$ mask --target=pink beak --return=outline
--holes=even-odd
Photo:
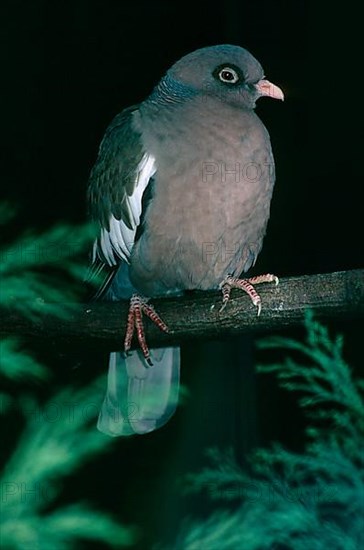
[[[284,100],[284,95],[281,89],[277,86],[273,84],[269,81],[264,79],[261,79],[255,86],[260,96],[265,96],[270,97],[275,99]]]

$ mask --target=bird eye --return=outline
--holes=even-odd
[[[225,83],[234,84],[238,82],[239,80],[239,76],[237,72],[233,69],[230,67],[224,67],[218,72],[218,76],[221,81]]]

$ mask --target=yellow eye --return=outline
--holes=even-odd
[[[238,82],[239,80],[239,76],[237,72],[233,69],[230,67],[224,67],[219,71],[218,76],[221,81],[225,83],[234,84]]]

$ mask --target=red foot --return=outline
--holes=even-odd
[[[152,305],[148,304],[148,300],[136,294],[131,297],[127,322],[127,326],[124,343],[124,350],[126,354],[130,349],[134,332],[136,329],[137,338],[144,356],[148,364],[152,366],[152,362],[150,358],[150,354],[148,346],[146,342],[143,323],[143,314],[150,318],[163,332],[169,332],[168,327],[159,316],[154,309]]]
[[[273,282],[278,286],[279,280],[277,276],[270,274],[262,275],[245,279],[241,279],[230,276],[226,277],[219,286],[222,291],[223,296],[222,305],[219,312],[222,312],[226,306],[230,298],[231,288],[238,288],[245,291],[251,299],[252,303],[256,306],[258,310],[257,315],[259,316],[261,312],[261,299],[259,295],[255,290],[253,285]]]

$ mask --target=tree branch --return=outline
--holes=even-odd
[[[262,299],[262,313],[257,317],[256,309],[242,290],[233,290],[228,305],[220,315],[221,294],[217,292],[193,292],[181,298],[173,298],[153,300],[153,304],[158,312],[174,333],[168,335],[160,332],[149,320],[145,320],[146,335],[150,346],[170,345],[193,339],[205,339],[218,338],[245,333],[255,333],[295,326],[301,323],[306,309],[311,308],[319,319],[350,319],[364,316],[364,270],[349,271],[296,277],[283,278],[277,288],[272,284],[265,284],[257,287]],[[48,315],[41,316],[35,321],[27,320],[15,311],[3,310],[0,334],[4,336],[17,335],[34,340],[75,347],[85,346],[99,349],[114,350],[122,349],[128,308],[128,302],[110,303],[97,302],[88,304],[73,304],[67,319],[61,319]]]

